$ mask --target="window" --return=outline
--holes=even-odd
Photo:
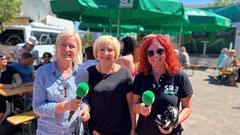
[[[58,33],[50,32],[35,31],[32,31],[31,34],[32,35],[36,37],[38,41],[38,45],[44,45],[51,44],[55,44],[57,35],[58,35]]]
[[[5,30],[5,31],[1,33],[0,37],[0,41],[2,45],[3,44],[7,46],[14,46],[19,43],[24,43],[24,34],[23,30],[16,30],[16,29],[14,30],[9,29]]]

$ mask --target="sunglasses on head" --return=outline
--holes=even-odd
[[[156,51],[156,53],[159,55],[161,55],[166,51],[162,48],[158,48]],[[150,57],[154,56],[155,52],[153,50],[149,50],[148,52],[147,50],[147,56]]]

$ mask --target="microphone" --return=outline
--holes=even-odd
[[[146,107],[147,107],[151,106],[155,99],[155,95],[154,94],[151,90],[148,90],[144,92],[142,96],[142,100]]]
[[[77,95],[76,99],[77,97],[77,99],[81,99],[85,97],[87,94],[89,90],[89,87],[87,83],[83,82],[82,82],[78,84],[76,93]],[[68,121],[70,121],[70,120],[73,115],[75,111],[71,111],[68,118]]]
[[[148,90],[144,92],[142,96],[142,100],[145,105],[145,107],[147,107],[151,106],[155,99],[155,95],[154,94],[151,90]],[[147,117],[148,116],[145,116],[145,120]]]

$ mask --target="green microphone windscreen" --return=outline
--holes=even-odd
[[[82,98],[86,96],[89,90],[89,87],[87,83],[83,82],[82,82],[78,84],[77,91],[76,90],[77,97],[78,97]]]
[[[154,101],[155,100],[155,96],[153,92],[149,90],[148,90],[144,92],[142,96],[142,100],[143,102],[146,106],[150,106]]]

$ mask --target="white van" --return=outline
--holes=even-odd
[[[38,43],[35,47],[35,49],[39,51],[39,56],[41,57],[44,52],[49,52],[53,54],[54,54],[54,46],[58,33],[59,33],[64,29],[61,29],[57,27],[53,27],[49,26],[39,23],[33,23],[27,26],[25,25],[20,25],[10,26],[6,27],[4,32],[0,34],[0,40],[1,44],[0,51],[9,52],[10,52],[11,49],[19,43],[25,43],[26,39],[27,39],[31,36],[35,36],[37,38],[38,42]]]

